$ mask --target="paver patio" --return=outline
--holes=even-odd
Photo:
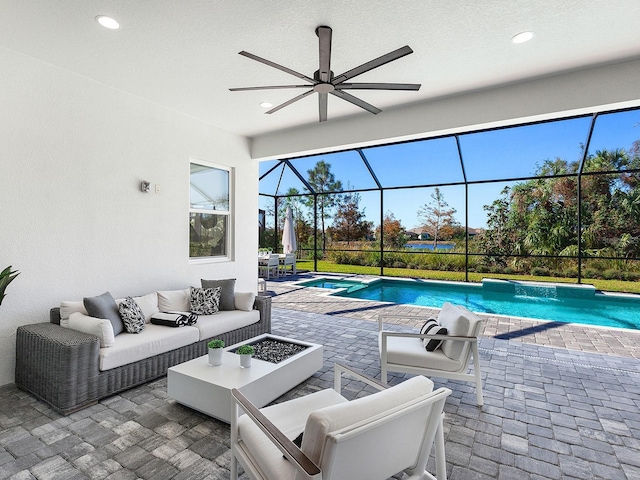
[[[547,329],[541,323],[515,319],[489,318],[479,345],[485,392],[485,405],[477,408],[472,384],[434,379],[436,386],[449,386],[453,391],[446,404],[445,434],[448,475],[452,479],[569,479],[602,478],[607,480],[640,478],[640,336],[635,332],[562,325]],[[166,397],[166,377],[104,400],[97,405],[63,418],[41,402],[12,386],[0,387],[0,479],[164,479],[189,480],[229,478],[229,426],[175,403]],[[268,291],[274,296],[273,333],[324,344],[324,365],[321,371],[282,397],[289,398],[331,386],[333,362],[338,361],[378,376],[377,313],[400,307],[336,302],[297,288],[289,280],[268,282]],[[358,382],[348,383],[347,392],[352,397],[368,394]],[[390,375],[392,385],[403,380],[404,375]],[[407,329],[407,325],[389,325],[390,329]]]

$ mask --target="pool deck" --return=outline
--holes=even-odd
[[[561,348],[592,353],[599,353],[640,359],[640,331],[530,319],[487,314],[479,314],[485,319],[482,336],[522,343]],[[379,314],[402,315],[436,316],[439,309],[407,305],[402,305],[332,296],[330,289],[309,288],[301,287],[296,283],[321,277],[332,278],[331,274],[300,273],[300,274],[267,281],[267,294],[272,296],[273,306],[286,309],[352,318],[377,322]],[[418,325],[400,321],[394,322],[415,327]],[[335,275],[334,278],[348,278],[350,275]],[[358,275],[358,279],[376,278]]]
[[[484,406],[477,407],[473,383],[434,378],[435,385],[453,390],[445,404],[444,436],[448,479],[457,480],[582,480],[587,479],[640,480],[640,336],[638,332],[489,316],[478,347],[484,388]],[[108,398],[65,417],[13,384],[0,387],[0,480],[225,480],[230,478],[230,425],[183,406],[167,396],[166,376]],[[376,322],[378,313],[429,315],[430,309],[328,297],[317,289],[299,288],[294,281],[311,278],[307,275],[268,282],[268,294],[273,297],[272,324],[273,334],[323,344],[324,364],[319,371],[275,401],[280,402],[333,386],[333,362],[339,362],[375,377],[380,377]],[[343,394],[350,400],[373,392],[355,380],[344,384]],[[391,372],[388,379],[393,386],[411,375]],[[389,330],[404,330],[407,325],[386,325]],[[397,474],[389,480],[405,480],[407,475]],[[433,472],[434,462],[431,457],[428,469]]]

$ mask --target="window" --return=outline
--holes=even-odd
[[[230,220],[231,206],[230,201],[231,179],[231,170],[225,167],[215,167],[200,163],[190,162],[190,207],[189,211],[190,221],[190,241],[189,254],[190,258],[230,257]]]

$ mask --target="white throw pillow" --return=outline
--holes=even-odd
[[[255,300],[255,293],[251,292],[234,292],[234,302],[236,310],[252,311]]]
[[[157,291],[158,299],[158,305],[159,311],[167,312],[168,311],[175,311],[186,312],[191,311],[190,304],[190,287],[182,290],[162,291]]]
[[[467,309],[445,302],[438,316],[437,322],[442,326],[446,328],[449,336],[470,336],[470,321],[469,316],[472,315]],[[441,349],[447,357],[453,360],[458,360],[464,348],[464,342],[458,341],[448,340],[443,342]]]
[[[70,315],[68,323],[70,329],[79,331],[97,336],[100,340],[100,348],[115,346],[115,338],[113,328],[109,319],[99,319],[85,315],[79,312],[75,312]]]
[[[151,293],[143,296],[133,297],[134,299],[141,309],[145,317],[147,323],[149,323],[151,318],[154,313],[158,312],[158,296],[156,292]]]
[[[83,301],[62,301],[60,304],[60,325],[68,329],[68,324],[70,316],[73,313],[79,312],[85,315],[89,315],[84,306]]]

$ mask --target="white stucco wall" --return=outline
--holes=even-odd
[[[246,140],[186,116],[80,76],[0,47],[0,242],[0,269],[11,265],[22,273],[9,287],[0,309],[0,385],[13,382],[15,363],[15,331],[19,325],[47,321],[49,309],[61,301],[97,295],[109,290],[116,297],[199,284],[200,278],[238,278],[237,290],[256,290],[255,252],[257,248],[258,166],[249,156]],[[188,258],[189,161],[190,157],[235,167],[235,262],[191,265]],[[143,194],[138,187],[142,179],[152,182],[152,193]],[[160,194],[153,193],[155,184],[160,185]]]
[[[260,135],[252,138],[251,157],[257,159],[267,159],[296,156],[332,150],[336,150],[468,131],[476,129],[516,124],[528,121],[546,120],[610,109],[634,107],[640,105],[640,59],[575,71],[443,98],[388,110],[374,116],[366,113],[348,118],[334,119],[328,122]],[[428,81],[421,88],[429,89]]]

